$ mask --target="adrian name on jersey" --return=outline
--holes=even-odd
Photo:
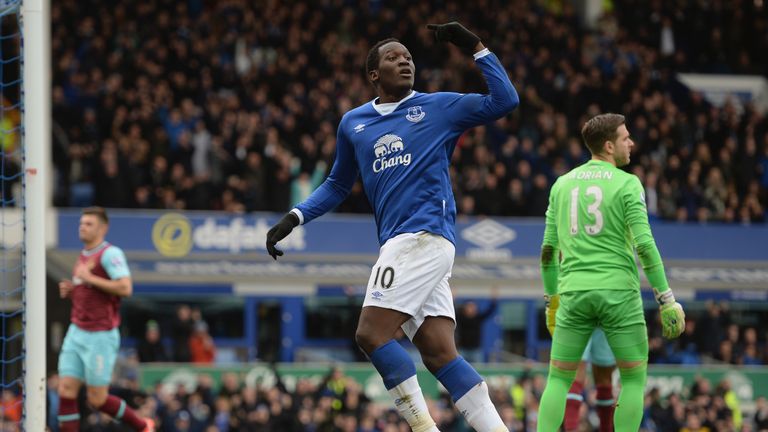
[[[611,180],[613,176],[613,172],[609,171],[583,171],[573,172],[573,171],[565,175],[568,179],[583,180],[589,180],[604,179]]]
[[[403,153],[404,149],[404,144],[402,138],[393,134],[386,134],[378,139],[374,146],[374,153],[376,158],[372,164],[372,168],[375,173],[379,173],[386,169],[394,167],[398,165],[409,166],[412,159],[411,153]]]

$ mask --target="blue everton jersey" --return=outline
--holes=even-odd
[[[296,207],[302,223],[306,223],[338,206],[347,196],[359,173],[367,196],[374,210],[380,245],[398,234],[424,231],[435,233],[455,243],[455,228],[456,206],[449,174],[451,156],[459,136],[469,128],[490,122],[503,116],[514,109],[519,103],[519,98],[503,67],[495,55],[485,52],[476,62],[486,79],[491,94],[429,93],[414,92],[396,104],[393,111],[379,112],[372,101],[349,111],[343,116],[337,131],[336,159],[329,177],[309,198]]]

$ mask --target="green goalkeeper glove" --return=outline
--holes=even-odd
[[[551,336],[553,336],[556,324],[556,314],[559,307],[559,294],[555,294],[551,296],[547,295],[544,296],[545,304],[545,315],[546,325],[549,332]]]
[[[683,332],[685,328],[685,314],[681,305],[677,303],[671,290],[668,290],[663,293],[659,293],[654,289],[656,300],[659,305],[662,325],[662,333],[665,338],[672,339],[679,337]]]

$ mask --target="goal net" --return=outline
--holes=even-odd
[[[0,235],[2,239],[0,249],[0,285],[2,289],[0,300],[0,385],[3,430],[20,425],[23,413],[23,380],[24,338],[23,233],[25,226],[23,216],[23,179],[22,174],[23,160],[22,117],[23,113],[22,72],[20,17],[18,6],[6,1],[0,1],[0,89],[2,93],[0,97]]]

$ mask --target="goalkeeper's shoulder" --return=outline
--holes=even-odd
[[[621,173],[619,179],[621,182],[620,195],[625,206],[633,209],[644,214],[646,211],[646,204],[645,189],[640,179],[637,175],[625,172],[621,170],[616,170]]]
[[[615,179],[621,184],[623,188],[643,188],[642,182],[640,178],[635,174],[616,168],[614,172]]]
[[[563,183],[564,183],[571,177],[568,177],[570,173],[566,173],[557,177],[553,183],[550,189],[550,195],[555,195],[561,188]]]
[[[563,188],[563,185],[568,183],[572,176],[570,172],[568,172],[558,177],[557,177],[553,183],[551,188],[549,188],[549,193],[550,199],[557,196],[558,192]]]

